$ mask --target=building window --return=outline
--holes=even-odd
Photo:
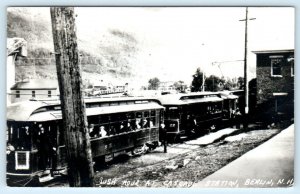
[[[48,97],[51,97],[52,93],[51,95],[51,91],[48,91]]]
[[[32,91],[32,96],[34,99],[35,95],[35,91]]]
[[[276,77],[282,77],[282,70],[283,56],[279,55],[281,56],[270,56],[271,62],[271,76]]]
[[[16,91],[16,98],[20,98],[20,91]]]

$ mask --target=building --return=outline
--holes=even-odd
[[[170,81],[166,81],[164,82],[160,82],[159,85],[158,90],[165,91],[176,91],[175,86],[174,88],[174,83],[176,82]]]
[[[17,58],[18,57],[26,57],[27,55],[27,42],[22,38],[8,38],[7,41],[7,64],[6,69],[7,69],[6,92],[8,94],[10,93],[10,89],[15,83],[15,61]],[[7,95],[7,104],[9,104],[11,103],[11,99],[9,95]]]
[[[43,99],[54,98],[58,98],[59,93],[58,82],[57,80],[37,79],[31,79],[33,80],[19,82],[15,83],[11,88],[11,92],[10,94],[12,103],[29,100],[32,99]]]
[[[259,110],[270,113],[277,113],[274,115],[288,115],[293,117],[294,113],[294,50],[267,50],[263,51],[253,51],[256,55],[256,62],[257,66],[256,70],[257,78],[257,106]]]

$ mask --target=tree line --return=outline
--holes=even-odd
[[[219,91],[226,90],[239,89],[243,89],[244,87],[244,77],[232,78],[219,77],[215,75],[205,76],[203,71],[199,68],[197,68],[196,72],[192,75],[193,79],[192,82],[190,86],[191,92],[208,91]],[[159,88],[163,83],[156,77],[149,79],[148,84],[148,88],[145,87],[144,89],[154,90],[158,90]],[[180,80],[166,86],[168,87],[172,87],[176,90],[180,92],[184,92],[188,87],[188,85],[181,80]]]

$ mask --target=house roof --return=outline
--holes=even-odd
[[[285,49],[281,50],[267,50],[253,51],[252,52],[256,54],[260,54],[275,53],[285,53],[294,52],[294,49]]]
[[[27,56],[27,43],[25,39],[21,38],[16,38],[17,37],[13,38],[8,38],[7,41],[7,56],[12,55],[16,53],[20,56]]]
[[[18,82],[11,87],[11,90],[56,90],[58,87],[58,82],[57,80],[41,79],[32,79],[32,80],[20,82]]]

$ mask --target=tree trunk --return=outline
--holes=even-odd
[[[79,63],[76,31],[74,13],[74,8],[68,7],[52,7],[50,11],[51,12],[52,26],[56,62],[57,74],[60,92],[65,142],[67,152],[68,170],[69,183],[71,187],[80,187],[78,186],[86,187],[94,185],[93,178],[94,174],[93,169],[91,149],[90,141],[87,128],[87,119],[85,109],[85,104],[83,100],[83,92],[81,75]]]

